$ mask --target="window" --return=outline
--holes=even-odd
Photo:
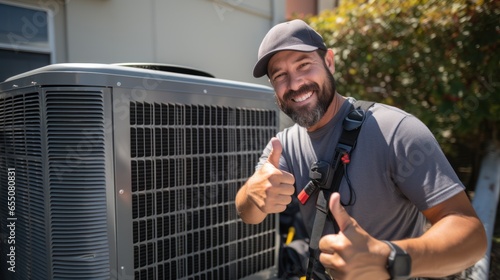
[[[52,28],[52,17],[49,10],[4,2],[0,2],[0,82],[9,77],[40,67],[51,64],[53,57]]]

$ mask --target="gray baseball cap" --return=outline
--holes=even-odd
[[[258,78],[267,74],[268,62],[275,53],[285,50],[291,50],[308,52],[320,49],[326,50],[327,48],[320,34],[313,29],[305,22],[299,19],[278,24],[272,28],[271,28],[264,38],[259,48],[258,55],[258,60],[254,68],[253,73],[254,77]]]

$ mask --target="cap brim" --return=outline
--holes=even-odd
[[[253,75],[255,78],[259,78],[267,74],[267,69],[269,61],[272,57],[272,56],[278,52],[287,50],[291,50],[305,52],[309,52],[314,51],[318,49],[318,47],[307,45],[303,44],[305,45],[297,45],[289,46],[278,49],[273,50],[269,52],[260,58],[254,66]]]

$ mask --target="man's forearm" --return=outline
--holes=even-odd
[[[424,235],[418,238],[399,241],[394,242],[407,251],[412,256],[412,277],[422,276],[431,277],[443,277],[457,273],[471,266],[483,256],[486,249],[486,239],[483,226],[477,218],[469,216],[457,215],[450,215],[445,217],[432,226]]]

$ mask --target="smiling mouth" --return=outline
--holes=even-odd
[[[313,92],[311,91],[307,92],[307,93],[291,99],[293,102],[298,103],[302,102],[308,99],[312,96]]]

